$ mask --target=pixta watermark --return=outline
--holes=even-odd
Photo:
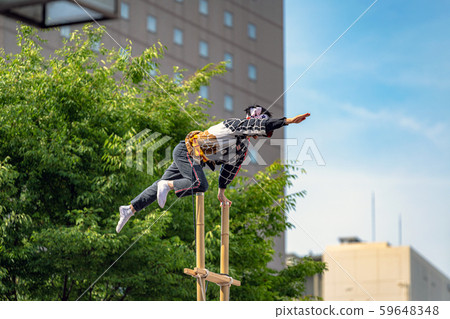
[[[257,139],[254,143],[251,138],[248,149],[248,156],[242,165],[268,165],[267,161],[264,158],[264,153],[267,153],[268,151],[263,152],[261,148],[265,145],[275,146],[279,156],[276,156],[281,159],[283,164],[286,164],[288,159],[294,160],[294,165],[302,166],[307,162],[314,162],[318,166],[325,166],[326,164],[324,159],[314,139],[308,138],[302,140],[295,138],[272,138],[268,139]],[[272,154],[271,158],[273,158]]]
[[[165,155],[164,159],[156,164],[156,168],[161,168],[168,164],[172,161],[172,151],[171,146],[166,144],[173,138],[165,136],[158,132],[152,132],[148,129],[144,129],[126,142],[126,165],[130,168],[134,166],[133,157],[134,149],[136,152],[136,156],[135,161],[137,170],[142,172],[144,169],[144,150],[146,158],[147,174],[153,175],[154,171],[154,155],[157,150],[165,146]]]
[[[286,164],[288,159],[293,160],[292,165],[302,166],[309,162],[319,166],[326,166],[325,160],[313,138],[307,138],[302,140],[295,138],[274,138],[268,139],[260,138],[255,140],[250,137],[248,145],[247,156],[241,166],[264,166],[269,164],[276,159],[281,159],[283,164]],[[171,163],[172,161],[172,147],[168,143],[172,138],[161,133],[157,132],[153,132],[148,129],[145,129],[126,141],[126,165],[131,168],[135,166],[137,170],[143,172],[146,162],[146,174],[153,175],[155,167],[159,169]],[[223,160],[232,163],[237,151],[234,144],[226,146],[227,152],[223,156]],[[164,159],[156,163],[154,158],[156,151],[164,148]]]

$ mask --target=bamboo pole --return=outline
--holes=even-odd
[[[197,268],[205,269],[205,244],[204,221],[204,193],[196,193],[196,260]],[[203,294],[203,292],[205,289],[205,279],[200,277],[197,281],[197,301],[205,301]]]
[[[222,203],[221,222],[221,249],[220,272],[223,274],[229,274],[229,210],[230,206],[229,203]],[[226,285],[227,286],[221,286],[220,291],[220,301],[229,301],[230,291],[230,286]]]

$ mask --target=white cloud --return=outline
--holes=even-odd
[[[374,112],[366,108],[361,107],[357,107],[349,103],[345,103],[340,105],[340,109],[360,119],[373,121],[371,120],[381,120],[389,118],[387,112],[383,110]]]
[[[308,105],[310,109],[306,110],[310,112],[313,110],[326,117],[326,124],[319,125],[319,132],[326,127],[328,132],[333,128],[335,139],[341,138],[357,133],[354,131],[363,130],[375,125],[384,124],[400,128],[408,132],[423,136],[441,149],[447,149],[450,142],[450,130],[447,124],[440,121],[431,122],[430,120],[417,118],[405,113],[396,106],[392,106],[388,109],[384,109],[372,110],[368,108],[355,105],[351,103],[338,101],[313,89],[308,89],[303,87],[297,92],[288,93],[288,105],[294,105],[289,100],[291,94],[299,96],[303,99],[303,104]],[[339,114],[342,110],[345,114]],[[311,116],[315,116],[314,111]]]
[[[424,136],[436,145],[440,147],[444,146],[444,147],[448,146],[449,133],[447,125],[441,122],[430,123],[429,121],[422,120],[422,121],[407,115],[402,114],[399,110],[392,111],[384,110],[372,111],[366,108],[354,106],[350,104],[340,104],[340,109],[355,117],[359,120],[363,120],[368,122],[376,120],[376,121],[398,126],[410,132]]]

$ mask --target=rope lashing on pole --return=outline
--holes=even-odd
[[[234,279],[230,276],[226,275],[228,278],[229,276],[230,281],[227,283],[218,284],[220,283],[216,284],[221,287],[225,287],[226,286],[231,287],[229,286],[233,285]]]
[[[206,301],[206,288],[205,290],[202,283],[202,279],[206,279],[209,275],[209,270],[205,268],[206,274],[198,274],[194,277],[197,277],[197,282],[200,284],[202,292],[203,297],[203,301]]]

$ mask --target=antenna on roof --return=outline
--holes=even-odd
[[[375,242],[376,236],[375,237],[376,232],[375,225],[375,194],[376,193],[372,192],[372,199],[371,203],[372,207],[372,242]]]

